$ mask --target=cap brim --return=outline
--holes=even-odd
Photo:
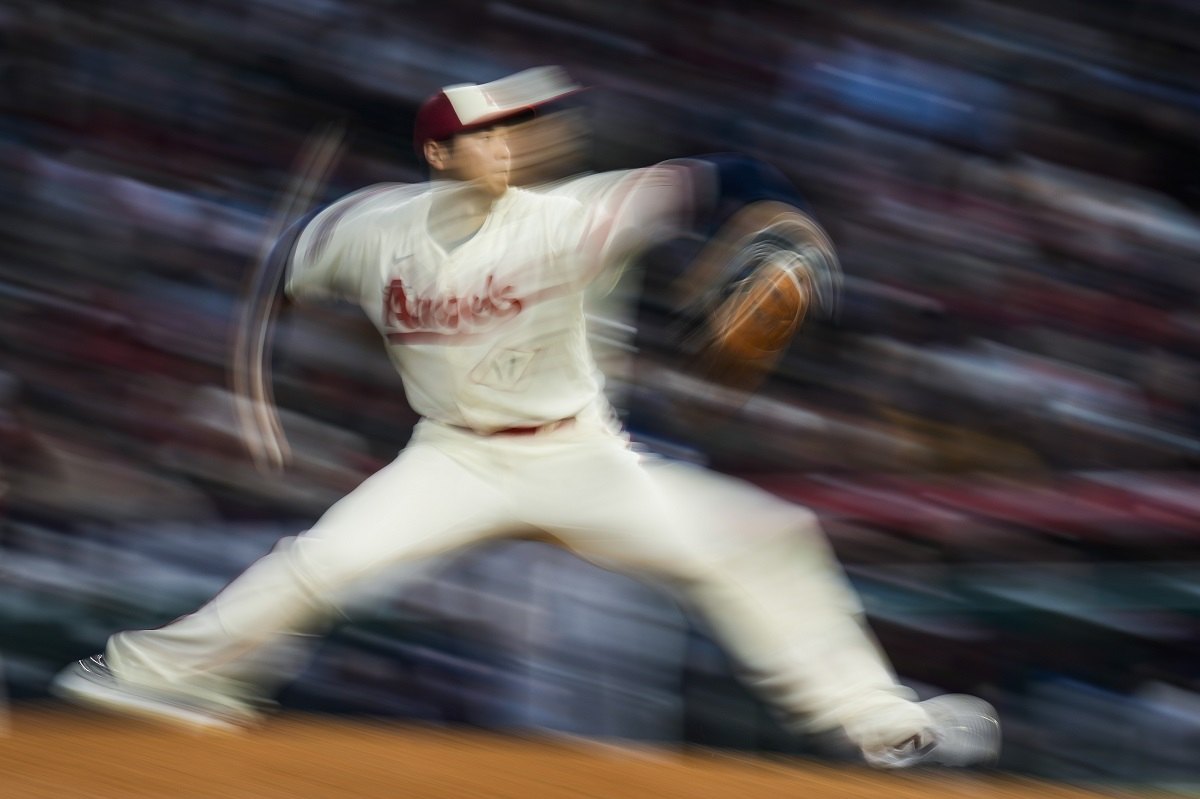
[[[571,90],[535,103],[505,110],[488,116],[464,126],[461,132],[465,133],[474,132],[491,127],[502,124],[535,118],[547,110],[552,110],[561,105],[570,101],[586,91],[587,87],[578,87]]]

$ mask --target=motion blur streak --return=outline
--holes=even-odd
[[[513,129],[513,182],[540,186],[571,173],[640,167],[698,153],[740,151],[772,163],[803,189],[838,249],[845,275],[838,318],[805,328],[767,386],[748,402],[694,379],[678,360],[670,288],[697,242],[664,241],[638,270],[643,298],[632,315],[609,324],[622,370],[609,383],[635,435],[656,449],[747,477],[818,512],[901,676],[920,691],[971,690],[996,703],[1009,724],[1005,768],[1068,779],[1194,786],[1200,731],[1200,492],[1199,147],[1200,14],[1182,2],[997,2],[696,4],[454,0],[412,8],[357,0],[166,0],[144,3],[9,2],[0,17],[0,542],[0,653],[12,702],[41,697],[56,666],[92,652],[115,629],[161,625],[205,599],[282,535],[300,528],[395,454],[415,421],[373,334],[351,309],[313,309],[283,318],[274,385],[295,461],[284,480],[257,472],[242,449],[224,367],[238,292],[305,135],[319,123],[345,118],[351,146],[321,201],[369,183],[425,179],[406,139],[416,104],[432,85],[488,79],[534,63],[562,63],[589,90],[542,125]],[[375,618],[347,627],[317,656],[283,703],[310,709],[791,752],[812,752],[744,693],[707,634],[659,593],[534,542],[507,542],[420,570]]]

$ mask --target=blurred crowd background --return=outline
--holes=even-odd
[[[159,625],[200,604],[282,535],[297,532],[403,446],[414,419],[374,335],[354,308],[314,307],[285,315],[277,338],[276,393],[298,460],[285,479],[255,473],[237,441],[224,369],[239,292],[303,140],[317,124],[344,119],[351,144],[323,199],[375,182],[424,179],[408,140],[416,104],[439,87],[553,62],[587,86],[588,169],[631,168],[686,155],[734,150],[773,163],[802,190],[839,247],[846,279],[839,318],[806,327],[768,385],[747,403],[683,369],[662,283],[647,262],[633,357],[612,383],[632,432],[649,447],[741,475],[817,510],[900,674],[921,693],[966,690],[992,699],[1008,723],[1004,768],[1060,778],[1183,784],[1200,780],[1200,494],[1194,470],[1200,457],[1200,10],[1184,0],[982,0],[709,2],[274,0],[163,0],[153,3],[6,0],[0,12],[0,651],[11,696],[39,698],[57,667],[96,651],[115,629]],[[363,618],[335,632],[280,701],[306,709],[802,753],[815,745],[788,733],[740,686],[720,649],[656,587],[601,571],[537,542],[506,542],[426,565],[363,600]]]

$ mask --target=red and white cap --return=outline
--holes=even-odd
[[[418,110],[414,130],[414,148],[422,155],[425,141],[445,141],[456,135],[481,129],[515,118],[580,91],[580,87],[572,82],[565,71],[555,65],[529,69],[485,84],[459,84],[446,87],[425,101]]]

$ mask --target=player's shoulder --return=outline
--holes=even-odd
[[[619,186],[638,170],[621,170],[574,175],[554,182],[541,185],[536,188],[537,192],[546,196],[571,199],[585,205],[601,203]]]
[[[514,207],[523,207],[564,208],[579,204],[578,200],[568,195],[555,194],[539,189],[534,189],[522,187],[511,187],[506,193],[506,200],[512,203]]]
[[[363,235],[386,226],[394,227],[398,216],[403,216],[406,210],[415,207],[429,192],[426,184],[380,183],[359,189],[308,215],[301,221],[302,229],[297,232],[296,252],[300,258],[315,259],[338,248],[336,243],[362,239]]]
[[[505,199],[509,214],[514,214],[533,219],[543,219],[549,224],[553,224],[562,219],[578,214],[583,207],[583,203],[577,197],[549,193],[520,187],[512,187],[506,192]]]
[[[366,218],[387,215],[410,209],[429,193],[429,183],[378,183],[353,191],[334,202],[326,209],[326,213],[344,217],[352,213],[357,217]]]

